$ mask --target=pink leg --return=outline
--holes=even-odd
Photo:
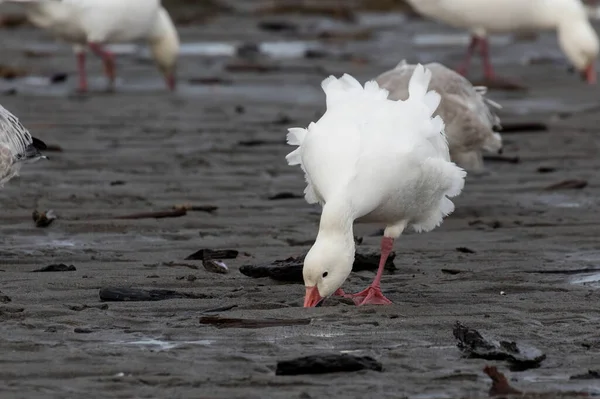
[[[487,38],[481,38],[481,55],[484,67],[484,75],[486,79],[490,80],[494,80],[495,74],[491,62],[489,54],[489,43]]]
[[[475,49],[480,42],[480,38],[476,36],[472,35],[471,37],[471,41],[468,47],[467,52],[467,53],[463,62],[459,68],[457,70],[458,73],[464,76],[466,76],[469,68],[472,55]]]
[[[490,58],[489,43],[487,38],[480,38],[480,48],[484,71],[484,82],[480,85],[486,86],[489,88],[494,88],[508,90],[523,90],[527,87],[515,81],[497,76],[494,71]]]
[[[116,71],[114,59],[114,55],[108,51],[103,48],[100,44],[96,43],[89,43],[89,46],[95,54],[102,58],[104,65],[105,73],[109,80],[109,87],[113,88],[116,76]]]
[[[380,282],[387,259],[393,247],[394,238],[383,236],[381,244],[381,255],[378,270],[375,278],[372,284],[365,290],[352,295],[354,302],[359,306],[367,304],[387,305],[393,303],[382,294],[380,286]]]
[[[81,53],[77,53],[77,58],[79,78],[79,91],[84,92],[86,92],[88,87],[87,84],[86,67],[85,69],[86,56],[85,52],[79,52]]]

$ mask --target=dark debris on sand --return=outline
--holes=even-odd
[[[570,380],[583,380],[600,379],[600,370],[588,370],[588,372],[587,373],[574,375],[570,377]]]
[[[587,180],[577,179],[571,179],[567,180],[552,184],[546,187],[545,186],[545,190],[552,191],[552,190],[575,189],[581,189],[585,188],[588,184]]]
[[[158,301],[179,298],[204,299],[209,297],[209,296],[202,294],[185,293],[172,290],[160,289],[152,289],[152,290],[128,288],[109,287],[100,289],[99,296],[101,301]]]
[[[224,259],[236,259],[239,254],[239,251],[235,250],[228,249],[222,250],[204,249],[200,249],[192,254],[185,258],[185,260],[204,260],[219,259],[217,260]]]
[[[311,319],[307,318],[301,319],[251,319],[229,318],[225,318],[218,316],[204,316],[200,318],[200,324],[207,324],[212,325],[218,328],[261,328],[274,327],[289,326],[306,325],[310,324]]]
[[[364,370],[384,371],[381,363],[369,356],[357,356],[349,354],[323,354],[321,355],[315,355],[307,356],[285,361],[278,361],[276,369],[276,375],[321,374],[339,372],[350,372]]]
[[[53,264],[40,268],[41,269],[32,270],[32,272],[60,272],[75,271],[77,270],[75,266],[73,265],[68,265],[64,264],[60,263],[62,264]]]
[[[57,219],[55,213],[51,210],[43,212],[39,212],[38,210],[34,210],[32,214],[32,218],[37,228],[38,227],[42,228],[44,227],[48,227],[53,221]]]
[[[292,283],[303,283],[303,279],[302,270],[305,254],[298,257],[292,257],[282,260],[276,260],[270,263],[255,265],[244,265],[240,267],[240,272],[248,277],[257,278],[268,277],[277,281]],[[376,271],[379,263],[380,254],[374,253],[370,253],[364,254],[356,253],[352,271],[357,272],[365,270]],[[385,264],[385,269],[389,271],[397,270],[394,263],[395,252],[391,252]]]
[[[532,368],[537,368],[547,356],[537,348],[517,343],[513,341],[498,341],[486,338],[476,330],[463,325],[457,321],[453,329],[453,335],[458,341],[457,345],[464,355],[471,358],[480,358],[490,360],[505,360],[509,362],[512,371],[521,371]]]

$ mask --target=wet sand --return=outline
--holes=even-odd
[[[560,64],[522,65],[525,55],[560,55],[553,34],[543,35],[535,41],[493,46],[498,72],[529,84],[528,93],[493,91],[491,97],[504,105],[504,121],[529,120],[548,122],[549,131],[505,134],[505,156],[519,156],[520,163],[488,163],[489,176],[470,176],[463,194],[455,200],[457,211],[432,233],[403,235],[395,246],[397,272],[383,276],[383,290],[395,305],[358,308],[333,299],[317,309],[302,309],[304,287],[245,277],[238,267],[299,255],[310,247],[289,244],[289,240],[312,240],[316,232],[320,210],[301,199],[267,200],[280,191],[301,194],[304,186],[300,169],[287,166],[283,157],[292,149],[284,144],[286,127],[305,126],[324,112],[324,98],[319,84],[326,75],[347,72],[364,81],[392,67],[404,57],[425,62],[437,60],[454,66],[463,55],[463,46],[414,46],[412,36],[427,33],[457,33],[429,22],[369,14],[352,26],[321,17],[286,17],[222,16],[203,25],[181,27],[182,42],[304,40],[323,27],[374,30],[367,40],[314,41],[325,49],[323,58],[262,59],[263,63],[281,67],[264,73],[227,71],[234,58],[185,55],[181,58],[178,93],[166,93],[155,69],[142,55],[128,54],[118,57],[118,92],[105,94],[100,62],[92,57],[89,63],[93,93],[87,96],[75,95],[75,62],[67,45],[56,45],[49,36],[28,26],[3,32],[4,59],[38,77],[68,72],[68,81],[43,87],[26,78],[0,83],[2,105],[14,112],[37,137],[64,150],[47,153],[52,160],[29,165],[0,191],[0,296],[9,296],[0,305],[0,396],[15,398],[113,397],[306,398],[487,397],[490,383],[482,368],[496,364],[515,387],[530,392],[579,391],[600,394],[600,380],[569,380],[569,376],[600,367],[598,275],[586,283],[575,283],[589,274],[539,273],[597,267],[600,251],[598,116],[587,108],[599,105],[597,87],[587,87]],[[548,354],[539,369],[511,373],[504,362],[462,358],[451,333],[456,320],[496,337],[528,343]],[[276,361],[312,354],[341,352],[370,355],[382,362],[384,372],[367,371],[310,376],[275,376]],[[198,323],[207,310],[235,304],[233,309],[209,314],[245,318],[312,318],[311,325],[257,329],[219,328]],[[144,302],[100,302],[99,289],[112,286],[175,290],[196,294],[199,298]],[[239,249],[238,259],[226,261],[232,271],[225,275],[205,272],[200,261],[184,261],[185,257],[201,248]],[[190,212],[179,218],[118,220],[113,217],[141,212],[167,210],[180,203],[218,206],[216,213]],[[365,237],[358,251],[379,251],[378,225],[356,225],[354,234]],[[266,32],[257,28],[258,20],[292,21],[301,28],[298,32]],[[59,219],[45,229],[33,226],[32,210],[54,210]],[[343,287],[350,292],[361,290],[373,279],[373,272],[354,273]],[[588,180],[584,189],[544,190],[548,185],[567,179]],[[76,272],[30,273],[56,262],[76,266]],[[52,49],[49,56],[26,57],[23,47]],[[219,84],[191,84],[190,79],[221,78]],[[457,252],[456,247],[469,247],[474,253]],[[198,267],[169,266],[169,261]],[[539,174],[540,166],[554,170]]]

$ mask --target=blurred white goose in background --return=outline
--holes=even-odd
[[[588,20],[588,13],[580,0],[406,0],[419,14],[455,27],[467,29],[471,32],[472,36],[465,60],[458,70],[463,75],[467,74],[473,52],[479,46],[486,80],[492,81],[496,79],[489,55],[488,33],[535,32],[547,30],[556,30],[560,47],[570,62],[586,81],[591,84],[596,83],[596,74],[594,64],[599,52],[598,36]]]
[[[326,96],[327,111],[318,121],[307,128],[289,128],[288,143],[299,147],[285,157],[290,165],[300,165],[305,174],[306,182],[305,197],[308,203],[318,203],[323,206],[317,238],[304,260],[303,273],[306,289],[304,307],[314,307],[324,298],[336,293],[344,295],[340,288],[352,270],[355,253],[353,230],[354,221],[386,224],[381,244],[381,257],[378,272],[372,284],[365,290],[351,296],[358,305],[392,303],[381,293],[380,282],[386,260],[393,247],[393,241],[409,226],[418,231],[430,231],[440,224],[445,216],[454,211],[454,205],[447,197],[457,196],[463,188],[465,172],[450,161],[442,118],[432,116],[440,102],[440,94],[427,90],[432,73],[419,65],[415,69],[408,86],[409,98],[405,101],[392,101],[388,99],[388,90],[379,88],[377,82],[367,82],[364,87],[348,74],[339,79],[332,76],[321,82]]]
[[[88,47],[103,60],[105,72],[109,80],[109,88],[113,87],[116,75],[114,55],[104,48],[104,44],[146,40],[149,44],[153,58],[164,76],[168,87],[173,90],[176,84],[175,77],[176,62],[179,50],[179,35],[168,13],[162,6],[160,0],[0,0],[0,2],[22,3],[26,5],[26,14],[31,23],[40,28],[45,29],[57,37],[74,45],[74,51],[77,55],[79,76],[79,89],[84,92],[88,88],[85,68],[86,54],[86,47]]]
[[[33,162],[45,157],[39,152],[47,147],[41,140],[34,138],[13,114],[0,105],[0,188],[12,178],[17,176],[23,163]]]
[[[484,168],[482,152],[499,153],[502,149],[502,140],[500,135],[494,132],[494,128],[500,128],[500,118],[494,113],[494,108],[501,108],[499,104],[485,97],[486,87],[475,87],[463,76],[439,63],[431,63],[424,66],[432,72],[432,78],[429,88],[435,91],[441,95],[441,102],[434,115],[440,115],[445,124],[445,131],[448,143],[451,160],[469,171],[482,172]],[[412,65],[403,60],[394,68],[378,76],[376,80],[380,87],[389,90],[389,100],[406,100],[408,96],[409,81],[417,65]]]

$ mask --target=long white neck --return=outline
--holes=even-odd
[[[354,217],[353,210],[349,203],[342,200],[337,200],[333,199],[325,204],[322,211],[317,239],[318,240],[320,236],[324,236],[328,238],[333,238],[341,244],[348,253],[354,256],[355,246],[354,242],[353,227]]]
[[[150,41],[159,40],[165,40],[165,38],[169,38],[169,40],[173,41],[179,46],[179,38],[177,30],[168,12],[161,6],[158,11],[158,15],[154,25],[151,31],[149,39]]]

